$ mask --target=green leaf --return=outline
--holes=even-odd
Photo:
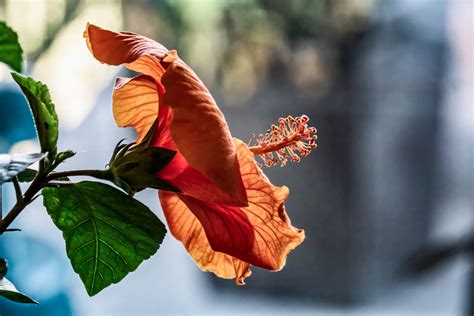
[[[42,190],[44,204],[55,225],[62,231],[66,244],[67,254],[71,261],[74,271],[79,274],[89,295],[93,296],[106,287],[123,279],[128,273],[133,271],[140,265],[143,260],[147,259],[157,251],[166,233],[165,226],[148,207],[115,188],[103,183],[86,181],[61,188],[46,188]]]
[[[38,172],[38,171],[28,168],[22,172],[17,175],[19,183],[20,182],[31,182],[36,176]]]
[[[56,113],[54,104],[52,103],[49,91],[46,85],[29,77],[26,77],[17,73],[11,73],[13,78],[21,88],[28,101],[34,120],[42,152],[48,154],[45,160],[47,165],[52,163],[56,156],[57,151],[58,129],[58,118]]]
[[[15,31],[8,26],[4,23],[6,22],[0,21],[0,62],[4,62],[18,72],[22,72],[23,55],[22,57],[23,52],[21,47],[18,41],[18,37]]]
[[[20,303],[26,303],[37,304],[39,303],[28,296],[18,291],[14,285],[8,280],[4,277],[4,278],[0,279],[0,296],[2,296],[12,301],[14,301]]]

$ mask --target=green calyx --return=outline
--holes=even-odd
[[[145,141],[137,145],[133,143],[129,144],[122,144],[123,140],[121,140],[116,147],[109,163],[109,174],[113,183],[131,195],[146,188],[151,188],[170,191],[179,192],[179,190],[157,176],[156,173],[168,164],[175,156],[176,152],[168,149],[157,147],[148,147],[148,142]]]

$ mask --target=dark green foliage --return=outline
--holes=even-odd
[[[34,120],[42,152],[48,154],[44,161],[46,161],[40,165],[50,166],[56,156],[57,151],[58,129],[58,119],[55,108],[50,96],[49,91],[46,85],[29,77],[26,77],[17,73],[12,73],[12,77],[20,87],[28,101]]]
[[[163,224],[149,208],[122,192],[104,183],[85,181],[67,187],[43,189],[44,204],[55,225],[62,231],[66,244],[67,254],[71,261],[74,271],[79,274],[89,295],[93,296],[109,285],[121,281],[128,273],[133,271],[140,265],[143,260],[147,259],[157,251],[165,235],[166,230]]]
[[[33,169],[27,168],[22,172],[17,175],[18,181],[21,182],[31,182],[36,177],[37,173],[37,171]]]
[[[15,31],[14,31],[2,21],[0,21],[0,62],[3,62],[18,72],[22,72],[23,53],[22,49],[18,41],[18,37]]]

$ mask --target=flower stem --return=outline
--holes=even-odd
[[[107,170],[89,170],[85,169],[87,170],[72,170],[68,171],[56,172],[49,174],[46,178],[46,183],[61,178],[75,176],[88,176],[96,178],[108,180],[110,172]]]

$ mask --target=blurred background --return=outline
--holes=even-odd
[[[281,116],[307,114],[319,133],[318,148],[302,163],[264,170],[274,184],[291,187],[287,210],[295,226],[306,230],[306,242],[290,254],[284,271],[273,273],[256,269],[244,288],[199,271],[178,241],[169,234],[158,252],[122,281],[90,299],[67,259],[61,234],[54,226],[38,200],[13,224],[24,232],[3,235],[0,241],[0,256],[10,260],[10,277],[17,287],[41,302],[40,306],[26,307],[0,300],[0,315],[329,315],[472,315],[474,311],[473,271],[474,197],[474,0],[296,0],[292,1],[250,0],[168,1],[0,0],[0,17],[17,31],[26,56],[26,74],[48,84],[60,118],[60,149],[74,149],[79,153],[64,167],[75,168],[103,168],[119,138],[135,139],[132,130],[116,128],[111,115],[111,91],[115,76],[133,76],[124,68],[102,65],[89,54],[81,34],[87,21],[109,29],[133,31],[150,37],[177,51],[207,85],[226,116],[234,136],[248,141],[253,133],[264,131]],[[0,152],[33,152],[39,149],[26,103],[10,77],[8,67],[0,65]],[[163,218],[156,192],[149,190],[137,196]],[[6,209],[14,203],[14,191],[5,191]]]

